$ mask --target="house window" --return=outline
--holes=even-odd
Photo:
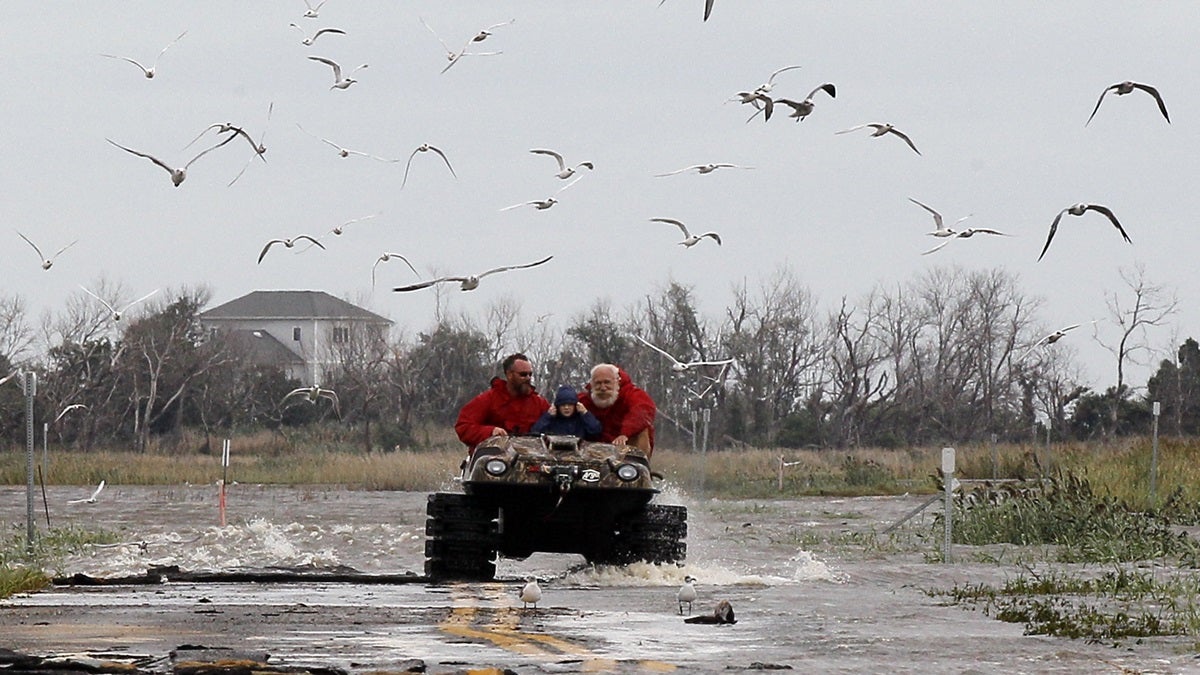
[[[301,340],[301,327],[293,327],[292,333],[292,337],[293,341],[297,341],[297,342]]]
[[[349,336],[350,332],[349,327],[343,326],[335,326],[332,330],[332,339],[335,344],[344,344],[349,342]]]

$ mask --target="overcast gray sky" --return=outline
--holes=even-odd
[[[1193,270],[1200,246],[1192,214],[1200,210],[1200,137],[1197,133],[1200,4],[1189,2],[829,2],[718,0],[708,23],[701,20],[703,0],[624,0],[418,1],[327,0],[316,19],[303,18],[304,0],[175,2],[47,1],[5,7],[1,120],[7,144],[0,165],[0,266],[5,294],[20,294],[33,314],[60,311],[81,284],[120,283],[131,300],[153,289],[208,284],[216,305],[257,289],[318,289],[349,298],[416,331],[433,322],[435,292],[392,293],[389,288],[417,280],[400,262],[380,265],[380,286],[371,294],[371,266],[384,250],[405,254],[423,275],[469,273],[555,255],[547,265],[488,278],[477,291],[449,295],[450,310],[476,311],[503,297],[519,298],[530,317],[552,311],[562,324],[601,297],[625,307],[673,280],[694,287],[712,316],[730,301],[731,287],[789,266],[827,307],[941,265],[1010,270],[1027,293],[1043,297],[1046,330],[1106,316],[1104,293],[1125,290],[1117,271],[1139,264],[1182,300],[1173,327],[1151,335],[1158,348],[1196,334],[1200,278]],[[227,120],[266,137],[268,163],[254,162],[234,186],[226,185],[251,156],[248,144],[234,142],[196,162],[178,189],[162,169],[107,144],[105,138],[182,165],[199,149],[183,146],[208,125]],[[835,101],[819,93],[814,114],[798,125],[783,115],[745,125],[750,108],[723,101],[790,63],[804,66],[778,76],[772,95],[799,99],[824,81],[838,86]],[[948,222],[973,212],[966,225],[999,229],[1015,237],[963,239],[928,257],[932,220],[909,196],[941,210]],[[550,195],[560,186],[552,159],[526,152],[547,147],[597,167],[547,211],[500,208]],[[1058,211],[1082,200],[1111,206],[1134,242],[1127,245],[1099,213],[1065,219],[1044,261],[1035,261]],[[300,256],[276,246],[259,265],[254,260],[270,238],[324,233],[346,220],[381,213]],[[455,181],[433,153],[417,154],[403,192],[404,164],[343,157],[296,127],[346,147],[403,161],[422,142],[443,148],[459,176]],[[485,26],[516,18],[474,49],[503,55],[467,57],[443,75],[445,53],[420,16],[455,49]],[[1084,125],[1104,87],[1128,79],[1158,86],[1174,121],[1167,124],[1148,95],[1108,96],[1089,127]],[[1113,358],[1083,334],[1074,343],[1095,387],[1115,382]],[[651,217],[677,217],[697,231],[720,231],[724,246],[677,247],[679,232]],[[330,90],[332,71],[306,56],[329,57],[349,68],[368,62],[349,90]],[[890,122],[913,138],[921,157],[893,136],[833,132],[867,122]],[[757,168],[656,179],[653,174],[705,162],[729,162]],[[185,29],[188,34],[161,57],[154,80],[104,52],[147,62]],[[14,230],[24,232],[47,253],[79,238],[48,272]],[[305,47],[293,21],[310,33],[327,26],[346,30]],[[1132,382],[1142,384],[1148,371],[1135,368]]]

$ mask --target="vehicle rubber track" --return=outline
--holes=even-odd
[[[498,536],[496,532],[496,509],[483,506],[468,495],[457,493],[435,493],[428,496],[425,553],[425,574],[432,580],[458,580],[485,581],[494,579]]]

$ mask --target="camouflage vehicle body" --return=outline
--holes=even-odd
[[[479,445],[463,465],[463,493],[439,493],[429,496],[426,551],[426,574],[434,578],[492,579],[495,572],[495,557],[524,558],[535,552],[578,553],[594,563],[625,564],[636,560],[671,562],[683,559],[686,552],[686,508],[677,506],[663,506],[650,503],[657,492],[645,453],[634,447],[581,441],[575,436],[498,436]]]

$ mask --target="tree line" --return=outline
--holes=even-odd
[[[658,401],[658,443],[681,448],[689,446],[697,417],[708,409],[710,447],[885,447],[1040,439],[1047,426],[1062,439],[1146,433],[1152,401],[1161,401],[1163,429],[1182,436],[1200,431],[1200,346],[1189,337],[1137,393],[1123,378],[1127,364],[1152,355],[1149,331],[1165,326],[1176,305],[1168,291],[1147,281],[1144,270],[1121,271],[1127,288],[1108,297],[1109,319],[1121,336],[1107,347],[1116,361],[1117,382],[1100,393],[1085,386],[1069,340],[1049,343],[1040,300],[1024,292],[1013,275],[1003,270],[968,270],[940,267],[891,288],[879,286],[857,299],[841,298],[827,308],[785,267],[754,286],[738,286],[719,315],[703,314],[692,289],[672,281],[630,306],[618,308],[601,299],[557,327],[544,315],[528,321],[519,302],[508,297],[488,304],[478,316],[437,311],[432,325],[416,330],[398,326],[386,340],[356,334],[336,345],[335,363],[320,384],[337,392],[339,409],[283,397],[299,385],[278,368],[252,365],[245,342],[203,330],[199,318],[212,293],[205,288],[187,288],[169,293],[119,325],[85,297],[70,297],[62,311],[34,326],[19,297],[0,297],[0,377],[19,368],[39,375],[34,421],[47,423],[55,441],[79,448],[148,447],[152,440],[197,428],[209,437],[269,428],[282,433],[310,424],[343,425],[361,439],[363,449],[419,448],[419,432],[431,425],[451,426],[461,405],[484,388],[506,354],[521,350],[533,360],[536,386],[546,394],[562,383],[582,386],[595,363],[617,363]],[[24,400],[15,377],[0,388],[0,432],[12,447],[25,443]],[[696,366],[679,370],[635,334],[685,362],[735,359],[729,366]],[[1072,338],[1097,340],[1081,331]]]

